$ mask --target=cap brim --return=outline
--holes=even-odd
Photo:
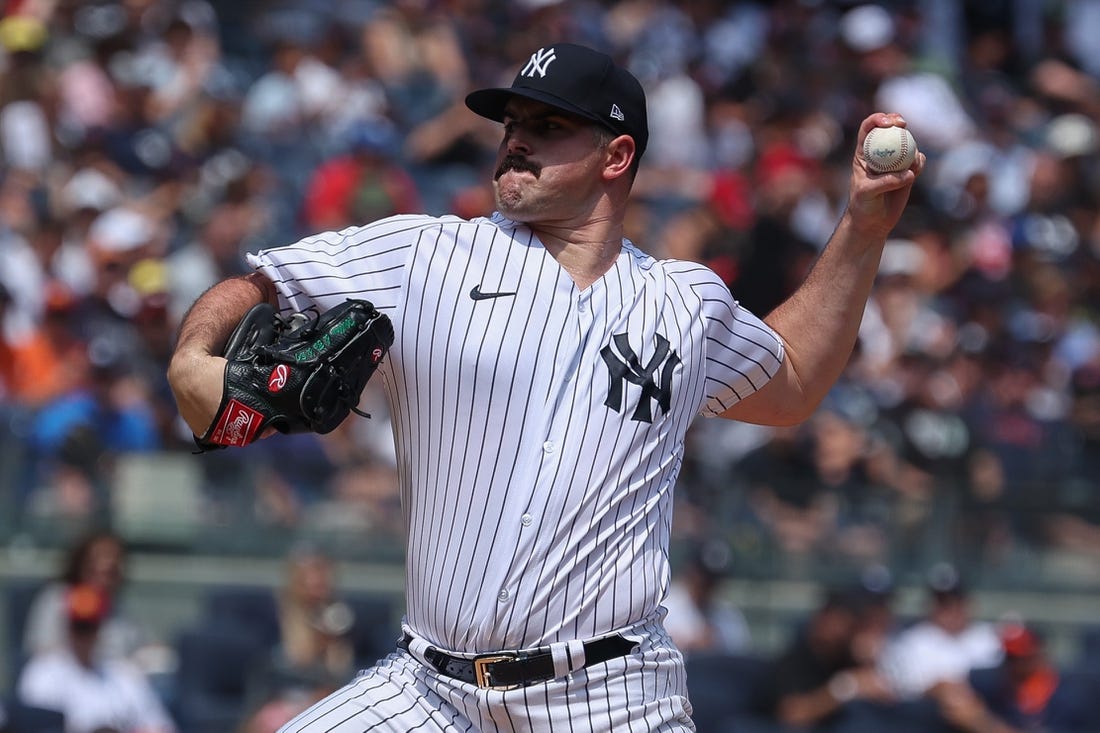
[[[511,98],[517,96],[541,102],[608,127],[606,123],[594,115],[555,95],[535,89],[519,87],[515,88],[494,88],[478,90],[468,94],[464,101],[470,110],[483,117],[499,122],[503,121],[506,105]]]

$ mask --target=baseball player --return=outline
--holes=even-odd
[[[809,417],[849,358],[885,240],[902,212],[924,158],[905,171],[872,176],[854,154],[848,206],[812,273],[795,295],[763,320],[739,306],[719,277],[696,262],[654,260],[623,237],[624,214],[635,172],[647,143],[646,101],[639,81],[601,52],[561,42],[535,51],[509,88],[477,90],[465,99],[471,111],[504,124],[493,182],[497,212],[486,218],[395,216],[250,255],[255,273],[219,283],[198,299],[182,323],[169,375],[182,416],[201,435],[217,410],[223,388],[221,344],[247,309],[264,300],[285,311],[331,307],[347,297],[364,298],[392,319],[396,339],[379,369],[392,414],[407,542],[407,612],[396,651],[284,727],[296,733],[384,731],[694,731],[681,655],[662,628],[673,493],[689,424],[699,414],[770,424],[791,424]],[[873,114],[860,125],[859,141],[874,127],[905,123],[898,115]]]

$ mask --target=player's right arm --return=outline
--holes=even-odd
[[[214,285],[198,298],[182,319],[167,375],[180,414],[195,435],[202,435],[210,425],[219,408],[224,388],[225,359],[220,356],[226,342],[238,323],[252,306],[264,301],[276,304],[276,291],[270,280],[258,271],[244,276],[227,279]]]
[[[810,417],[840,376],[850,358],[887,238],[901,217],[914,184],[926,161],[922,152],[907,170],[874,175],[860,155],[863,140],[873,128],[905,124],[901,115],[877,113],[864,119],[853,154],[848,203],[829,241],[798,290],[763,319],[783,340],[785,357],[777,373],[763,387],[726,410],[723,417],[767,425],[794,425]]]

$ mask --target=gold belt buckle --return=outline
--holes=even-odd
[[[498,686],[493,684],[491,678],[491,674],[487,668],[487,665],[500,662],[513,661],[519,658],[515,655],[507,654],[500,654],[496,655],[486,655],[473,658],[473,664],[475,676],[475,680],[478,687],[484,689],[498,689],[505,690],[514,689],[520,685],[506,685]]]

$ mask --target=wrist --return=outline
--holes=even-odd
[[[842,214],[834,231],[834,236],[846,237],[856,246],[872,251],[879,247],[883,246],[893,230],[893,226],[885,227],[871,216],[862,216],[848,207]]]
[[[180,414],[196,435],[201,435],[210,423],[217,412],[223,394],[226,363],[224,358],[204,355],[200,352],[178,352],[170,361],[167,377]]]
[[[178,386],[183,386],[188,382],[194,380],[202,373],[205,359],[211,359],[212,355],[196,348],[186,348],[181,346],[174,351],[169,361],[167,375],[169,383]]]
[[[827,689],[831,697],[838,703],[843,704],[851,701],[857,696],[859,689],[858,681],[853,673],[846,671],[842,671],[833,675],[827,685]]]

